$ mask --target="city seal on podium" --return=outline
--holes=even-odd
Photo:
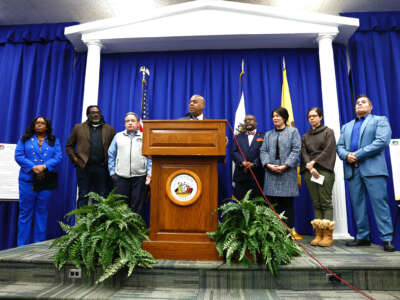
[[[194,203],[198,200],[201,193],[202,188],[200,179],[197,174],[192,171],[184,169],[182,169],[172,173],[168,178],[166,185],[167,194],[170,200],[177,205],[182,206],[188,206]]]

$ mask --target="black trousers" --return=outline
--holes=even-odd
[[[236,198],[240,200],[243,199],[247,192],[251,189],[252,191],[250,197],[251,199],[262,195],[254,179],[252,178],[251,178],[247,181],[245,181],[235,182],[235,186],[234,191],[233,193]],[[263,178],[259,179],[258,180],[261,188],[263,188],[263,182],[264,182]]]
[[[285,222],[289,228],[293,228],[294,226],[294,212],[293,197],[283,197],[271,196],[267,196],[267,199],[273,204],[276,211],[279,214],[285,211],[284,215],[288,218],[285,221]]]
[[[128,198],[124,198],[127,202],[133,212],[140,214],[144,219],[145,217],[144,205],[145,199],[145,187],[146,175],[128,178],[124,178],[117,175],[112,175],[114,186],[116,189],[116,193],[126,196]]]
[[[107,168],[103,165],[86,165],[83,169],[76,167],[77,180],[79,192],[78,193],[78,200],[77,207],[88,205],[88,198],[86,195],[90,192],[94,192],[104,197],[106,196],[108,189],[109,178],[109,174]]]

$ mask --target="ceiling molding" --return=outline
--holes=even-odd
[[[259,48],[277,48],[316,47],[315,39],[322,33],[336,34],[335,42],[346,43],[349,38],[358,27],[359,23],[358,19],[310,12],[294,12],[280,8],[261,5],[223,1],[202,0],[173,5],[156,9],[145,15],[135,18],[112,18],[69,27],[65,28],[65,35],[74,45],[77,51],[86,51],[86,43],[93,40],[99,40],[104,46],[104,52],[168,51],[173,50]]]

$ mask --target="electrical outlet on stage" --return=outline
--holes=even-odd
[[[334,284],[340,284],[341,282],[338,278],[331,274],[326,274],[326,277],[328,281]],[[336,273],[337,276],[341,277],[341,273]]]
[[[80,279],[82,274],[81,269],[69,269],[68,276],[71,279]]]

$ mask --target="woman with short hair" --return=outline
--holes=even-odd
[[[297,128],[288,126],[287,123],[289,116],[288,111],[282,107],[278,107],[273,110],[272,115],[272,119],[275,129],[270,130],[265,134],[264,141],[260,149],[260,157],[262,164],[265,168],[264,193],[268,198],[271,203],[276,205],[275,210],[279,213],[285,212],[287,219],[286,223],[290,229],[294,227],[294,214],[293,201],[294,197],[299,195],[297,175],[297,168],[299,164],[299,156],[301,148],[301,140]]]

